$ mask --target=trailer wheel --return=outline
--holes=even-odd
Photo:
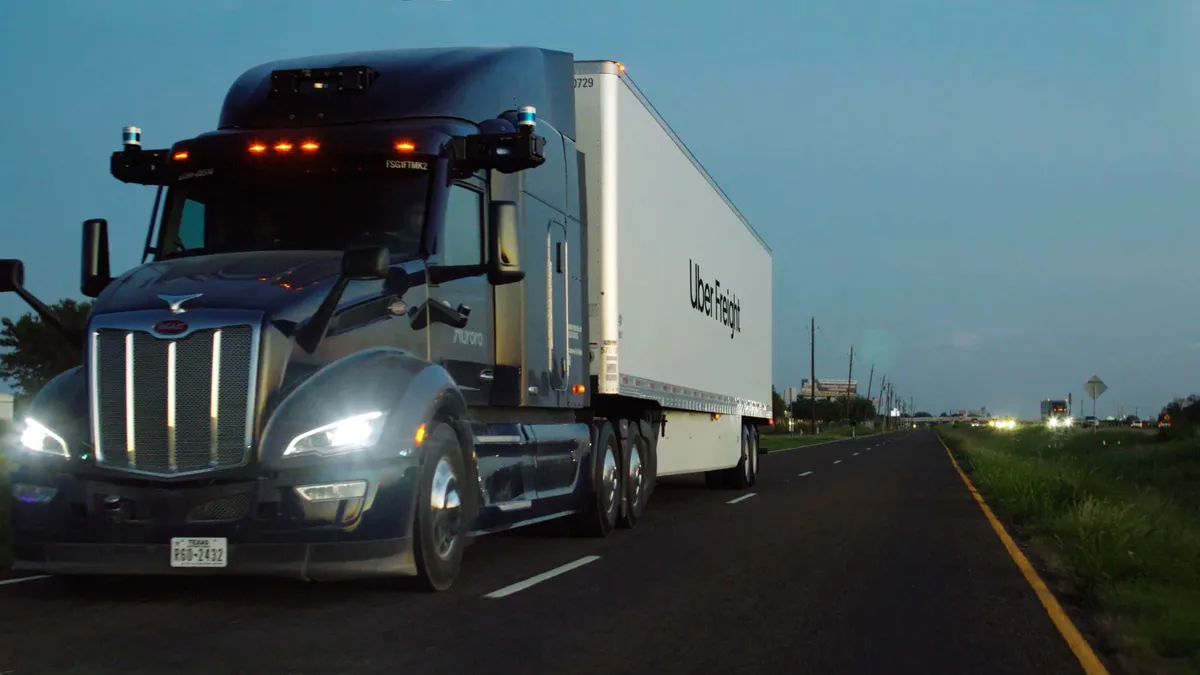
[[[750,433],[752,466],[753,484],[756,485],[759,474],[760,466],[760,440],[758,428],[754,425],[748,425]]]
[[[461,567],[467,524],[464,519],[462,490],[470,488],[463,480],[465,476],[459,439],[451,427],[439,422],[426,441],[426,454],[421,473],[413,532],[414,556],[418,572],[416,582],[421,589],[429,591],[444,591],[452,585]]]
[[[611,423],[606,420],[598,420],[593,428],[593,445],[591,455],[591,484],[585,507],[576,520],[576,528],[579,533],[591,537],[606,537],[617,524],[622,499],[623,475],[619,441]]]
[[[624,473],[623,507],[619,523],[623,529],[632,529],[640,520],[648,502],[654,478],[650,444],[640,432],[636,424],[630,424],[623,463]]]

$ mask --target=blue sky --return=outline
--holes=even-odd
[[[1173,396],[1200,391],[1200,293],[1200,230],[1200,14],[1192,0],[1154,2],[764,1],[567,0],[331,1],[225,0],[155,2],[52,0],[4,3],[0,10],[0,58],[6,65],[0,144],[7,160],[0,192],[5,219],[2,254],[26,260],[28,286],[46,300],[78,295],[79,223],[88,217],[106,217],[112,230],[114,268],[136,264],[154,192],[112,180],[106,166],[124,124],[141,125],[147,146],[159,147],[213,128],[226,87],[247,67],[277,58],[377,48],[526,44],[619,60],[775,250],[775,381],[781,389],[808,377],[808,317],[816,315],[818,377],[845,378],[848,347],[856,345],[855,374],[864,384],[872,362],[925,410],[985,405],[994,411],[1036,416],[1038,398],[1082,394],[1082,382],[1097,373],[1110,387],[1097,410],[1114,415],[1118,404],[1154,411]],[[0,316],[27,311],[16,297],[3,297]]]

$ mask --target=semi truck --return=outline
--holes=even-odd
[[[1067,400],[1049,399],[1041,400],[1041,417],[1042,421],[1052,428],[1057,428],[1071,426],[1073,421],[1069,411]]]
[[[772,252],[615,60],[577,61],[572,53],[530,47],[379,50],[301,58],[250,67],[227,90],[216,129],[158,150],[143,149],[141,129],[127,126],[109,169],[120,182],[158,188],[140,265],[115,276],[110,272],[107,221],[91,218],[82,227],[81,293],[95,299],[85,327],[66,325],[25,288],[22,261],[0,260],[0,290],[16,293],[81,348],[81,365],[57,376],[31,402],[11,444],[12,517],[17,568],[57,575],[251,574],[326,579],[376,575],[414,580],[425,590],[447,590],[461,569],[464,548],[479,535],[564,518],[582,535],[602,537],[640,522],[659,477],[702,473],[711,488],[745,490],[757,481],[759,426],[771,423]]]

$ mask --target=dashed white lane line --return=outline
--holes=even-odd
[[[734,499],[728,501],[727,504],[735,504],[750,498],[756,495],[756,493],[750,493]]]
[[[600,556],[593,555],[584,557],[516,583],[492,592],[484,596],[485,598],[496,599],[505,597],[529,588],[542,582],[600,559]]]
[[[842,460],[836,460],[832,463],[837,464],[838,464],[842,462]]]
[[[852,454],[855,456],[858,456],[859,454],[860,453],[856,452]]]
[[[15,584],[50,578],[50,575],[35,575],[33,576],[29,576],[13,578],[12,579],[0,580],[0,586]]]
[[[813,471],[807,471],[800,474],[799,473],[799,477],[803,477],[808,476],[813,474]]]

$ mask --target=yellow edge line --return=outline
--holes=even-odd
[[[1050,618],[1077,658],[1087,675],[1109,675],[1109,672],[1097,656],[1089,644],[1071,620],[1053,594],[1007,532],[968,477],[962,470],[945,441],[938,435],[939,440],[946,451],[953,465],[1006,549],[1010,556],[1034,591]]]

